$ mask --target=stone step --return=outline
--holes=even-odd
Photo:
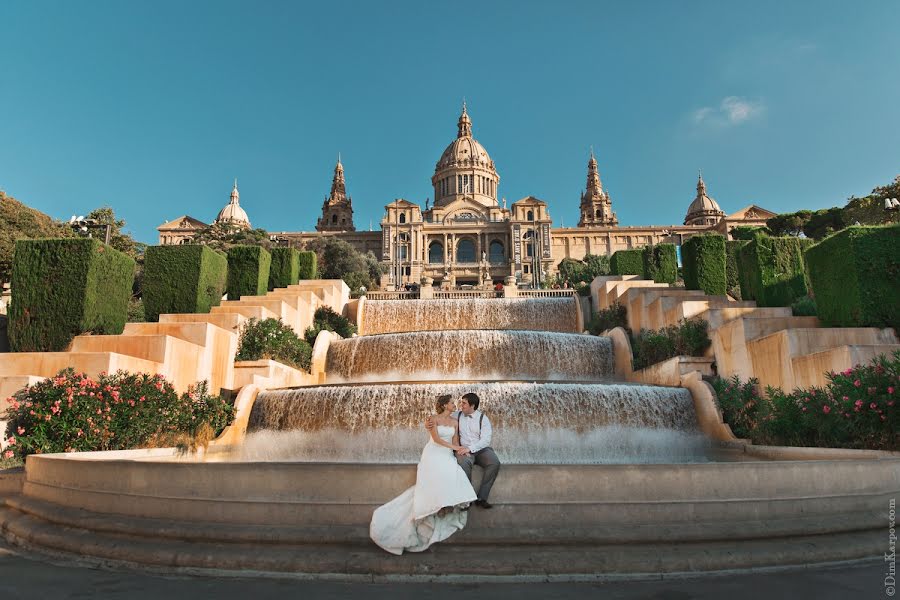
[[[97,377],[101,372],[112,373],[118,370],[155,374],[163,372],[163,365],[159,362],[110,351],[73,351],[69,352],[25,352],[4,354],[0,364],[0,377],[19,376],[26,374],[35,377],[47,378],[55,376],[59,371],[71,367],[77,372],[82,372],[91,377]]]
[[[879,345],[844,345],[797,357],[791,360],[795,387],[825,386],[828,382],[826,374],[828,371],[838,373],[854,366],[868,364],[876,357],[880,355],[891,357],[893,352],[900,349],[900,345],[894,344],[883,344]]]
[[[710,330],[713,354],[716,359],[718,373],[723,377],[739,376],[743,381],[754,377],[753,367],[747,345],[751,341],[778,331],[793,328],[817,328],[819,323],[817,317],[801,317],[785,316],[781,317],[755,316],[760,313],[753,312],[750,315],[728,321],[717,328]]]
[[[474,546],[465,539],[478,533],[479,509],[472,509],[468,526],[429,552],[411,553],[399,558],[382,551],[366,537],[354,544],[331,543],[327,534],[316,544],[297,544],[270,542],[208,542],[191,540],[189,528],[182,539],[138,536],[66,526],[6,507],[0,509],[0,521],[10,541],[77,558],[82,565],[92,559],[99,565],[140,565],[164,568],[168,573],[229,570],[258,575],[262,573],[323,574],[370,578],[375,574],[432,578],[454,574],[477,577],[571,575],[673,573],[717,571],[766,566],[783,566],[868,558],[883,553],[883,531],[876,529],[819,535],[799,534],[795,536],[686,542],[656,541],[626,544],[540,544],[541,540],[532,536],[525,520],[518,523],[520,544],[487,541]],[[346,533],[357,539],[367,530],[356,528]],[[220,532],[231,528],[218,526]]]
[[[202,347],[199,373],[208,375],[209,393],[218,394],[221,389],[234,389],[234,360],[238,344],[238,334],[207,322],[173,322],[171,323],[131,323],[126,325],[122,335],[169,335]]]
[[[665,326],[676,324],[681,320],[694,318],[708,310],[715,309],[723,309],[734,310],[738,309],[751,310],[756,309],[756,303],[751,301],[734,301],[725,296],[704,296],[695,298],[685,299],[680,302],[676,299],[667,297],[661,298],[659,310],[662,314],[661,319]],[[789,308],[787,316],[791,316]]]
[[[263,320],[271,318],[279,319],[279,315],[274,313],[270,310],[262,306],[253,306],[239,303],[233,304],[222,305],[211,308],[211,314],[236,314],[248,319],[252,319]]]
[[[608,286],[616,282],[636,279],[640,276],[632,275],[616,276],[610,275],[608,276],[598,276],[590,283],[591,299],[591,307],[592,311],[597,312],[603,308],[607,308],[606,304],[606,295],[608,292]]]
[[[299,322],[296,308],[292,307],[290,303],[281,298],[264,296],[242,296],[240,300],[231,300],[222,302],[220,307],[225,308],[235,306],[253,306],[265,308],[284,323],[297,331]],[[303,332],[299,330],[298,334],[302,336]]]
[[[704,296],[702,291],[680,289],[667,287],[663,288],[631,287],[619,298],[619,302],[626,305],[629,324],[632,330],[637,331],[641,329],[657,329],[662,326],[658,324],[659,320],[650,308],[653,303],[664,298],[671,298],[674,302],[693,297]]]
[[[295,329],[304,330],[313,325],[315,309],[324,304],[322,299],[312,291],[306,290],[299,290],[277,289],[268,293],[266,298],[279,298],[290,304],[297,312],[297,321]]]
[[[203,314],[199,313],[181,314],[161,314],[159,317],[159,323],[209,323],[216,326],[231,332],[239,334],[242,326],[247,320],[247,317],[235,312],[228,312],[224,313],[209,313]]]
[[[307,385],[313,385],[319,382],[313,376],[306,372],[270,359],[262,359],[254,361],[240,361],[234,362],[234,384],[232,389],[239,389],[246,385],[253,384],[259,385],[259,378],[264,378],[265,388],[280,388]]]
[[[718,308],[709,308],[697,314],[697,318],[701,318],[709,323],[710,329],[715,329],[734,319],[741,318],[787,318],[792,317],[792,309],[789,307],[759,307],[729,306]]]
[[[637,279],[633,280],[628,280],[614,283],[609,289],[607,294],[606,307],[610,306],[616,302],[620,302],[624,303],[621,298],[629,289],[636,288],[670,288],[669,284],[661,283],[657,283],[650,280]]]
[[[72,344],[72,352],[112,352],[154,362],[160,365],[154,372],[162,375],[180,392],[186,391],[189,386],[203,380],[209,381],[212,377],[211,362],[204,360],[204,348],[198,345],[170,335],[123,335],[76,336]]]
[[[778,331],[749,341],[747,346],[754,373],[762,386],[780,387],[788,392],[798,386],[793,375],[793,359],[846,345],[875,345],[898,344],[897,336],[892,329],[864,328],[792,328]]]

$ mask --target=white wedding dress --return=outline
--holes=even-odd
[[[405,551],[420,552],[437,542],[444,540],[465,526],[468,512],[461,510],[478,498],[464,471],[459,466],[451,449],[439,445],[430,439],[423,450],[417,469],[416,483],[399,496],[375,510],[370,525],[370,537],[379,546],[389,552],[399,555]],[[440,424],[436,430],[440,438],[450,444],[456,428]],[[436,514],[443,508],[451,507],[441,515]]]

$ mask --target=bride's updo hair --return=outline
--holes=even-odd
[[[448,394],[438,396],[435,405],[435,410],[438,415],[444,412],[446,405],[450,403],[452,399],[452,396]]]

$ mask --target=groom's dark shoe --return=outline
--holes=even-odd
[[[474,502],[474,503],[482,508],[486,509],[490,509],[494,506],[486,500],[479,499]]]

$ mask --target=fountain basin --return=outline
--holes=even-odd
[[[373,510],[415,482],[414,465],[333,463],[232,462],[212,451],[205,461],[180,457],[171,449],[30,456],[20,494],[9,495],[0,514],[9,540],[52,550],[158,566],[312,573],[558,574],[704,571],[852,559],[878,555],[883,547],[888,501],[900,491],[900,457],[879,453],[843,451],[840,459],[689,464],[621,465],[504,465],[493,491],[494,510],[471,509],[469,527],[425,554],[389,558],[368,540],[368,523]],[[473,553],[489,557],[486,563],[464,559]],[[525,558],[529,552],[543,560]]]

